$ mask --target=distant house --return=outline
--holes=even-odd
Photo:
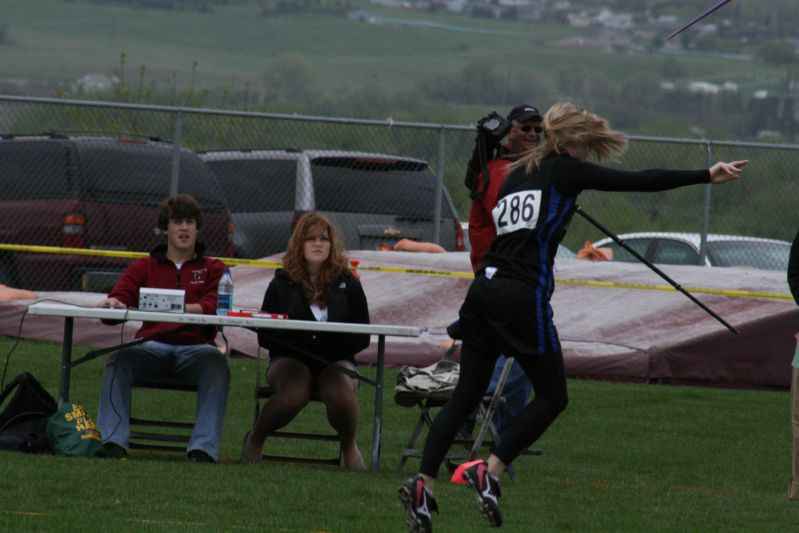
[[[377,24],[382,23],[384,19],[381,15],[367,11],[361,10],[355,10],[347,13],[347,18],[350,20],[369,23],[372,24]]]
[[[585,11],[577,13],[567,13],[566,17],[569,25],[575,28],[587,28],[591,26],[591,17]]]
[[[445,8],[448,12],[457,13],[462,13],[467,10],[469,4],[469,0],[449,0],[444,3]]]
[[[650,24],[656,27],[662,28],[666,28],[673,27],[678,23],[677,17],[673,15],[659,15],[658,17],[651,19]]]
[[[633,27],[633,15],[628,13],[622,13],[614,14],[611,10],[604,8],[593,18],[593,22],[607,28],[616,29],[628,29]]]
[[[116,75],[110,77],[104,74],[90,73],[76,80],[71,85],[72,92],[87,93],[96,92],[106,90],[111,88],[119,83],[119,79]]]
[[[493,4],[482,0],[480,1],[471,1],[465,9],[467,11],[473,16],[487,18],[500,18],[507,8],[496,4]]]
[[[761,142],[778,142],[783,140],[783,135],[779,131],[773,130],[763,129],[765,130],[759,130],[756,135],[757,140]]]
[[[722,85],[722,89],[727,92],[731,92],[734,93],[738,92],[739,88],[739,86],[736,82],[725,81]]]
[[[620,51],[629,51],[633,46],[629,32],[619,30],[604,28],[590,25],[589,29],[583,32],[578,36],[563,39],[553,42],[555,46],[571,48],[586,48],[605,52]]]
[[[713,23],[707,24],[697,24],[692,28],[697,34],[698,32],[699,37],[703,37],[711,35],[716,35],[718,32],[718,25]]]
[[[518,20],[531,21],[537,21],[542,19],[545,8],[545,0],[443,0],[446,10],[451,12],[462,13],[467,13],[475,17],[492,18],[512,17]]]
[[[516,5],[516,18],[521,21],[532,22],[539,21],[543,19],[545,12],[546,6],[543,0],[526,0],[525,2]]]
[[[571,11],[573,9],[569,0],[558,0],[550,7],[549,11],[553,19],[564,23],[568,23],[567,16]]]
[[[713,83],[701,81],[692,81],[687,84],[688,91],[693,93],[714,95],[719,93],[721,90],[721,86]]]
[[[375,5],[391,8],[408,8],[412,7],[411,2],[407,0],[370,0],[370,4]]]
[[[508,7],[518,7],[525,6],[533,4],[537,4],[540,3],[533,0],[497,0],[496,3],[501,6]]]

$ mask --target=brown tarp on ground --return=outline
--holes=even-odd
[[[789,388],[791,372],[790,364],[795,342],[793,336],[799,328],[799,312],[792,300],[695,294],[698,299],[741,331],[735,336],[679,292],[591,286],[560,283],[555,290],[553,305],[569,376],[647,382],[686,383]],[[454,320],[471,280],[453,277],[361,270],[361,275],[373,323],[417,326],[424,331],[419,339],[387,339],[387,365],[428,365],[443,356],[447,325]],[[687,289],[696,288],[789,294],[784,273],[749,269],[666,266],[660,267]],[[556,280],[596,281],[665,286],[665,282],[641,264],[560,260],[556,264]],[[426,254],[420,253],[355,251],[350,254],[361,261],[361,266],[470,272],[467,253]],[[233,267],[235,308],[258,309],[274,270],[258,267]],[[105,326],[94,320],[76,320],[75,343],[107,347],[120,341],[120,326]],[[22,336],[30,338],[61,341],[63,318],[26,317]],[[30,301],[0,302],[0,335],[17,335],[21,314]],[[234,351],[251,357],[259,354],[255,333],[238,328],[228,328],[225,332]],[[104,295],[80,293],[42,293],[38,296],[89,306],[100,300]],[[377,341],[373,339],[372,345],[358,356],[359,363],[370,364],[375,361]],[[139,325],[127,324],[124,337],[131,338]]]

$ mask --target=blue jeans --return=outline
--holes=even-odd
[[[533,390],[533,385],[519,364],[514,361],[501,395],[505,402],[498,405],[492,418],[495,427],[500,437],[502,437],[512,421],[519,415],[527,403]],[[505,355],[500,355],[496,362],[492,376],[486,394],[492,395],[496,389],[506,360]]]
[[[142,344],[123,349],[113,353],[108,357],[102,383],[98,416],[98,426],[104,442],[112,442],[127,449],[130,432],[129,422],[131,407],[132,387],[134,383],[162,377],[175,377],[197,386],[196,420],[187,450],[202,450],[217,461],[224,420],[230,377],[225,355],[215,347],[207,344],[189,345],[172,345],[150,340]]]

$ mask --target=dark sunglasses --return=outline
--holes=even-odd
[[[543,132],[543,127],[539,125],[525,125],[518,128],[525,133],[529,133],[531,131],[535,131],[535,133],[540,134]]]

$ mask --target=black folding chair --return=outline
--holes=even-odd
[[[130,420],[131,430],[129,442],[129,449],[142,449],[185,453],[195,422],[191,421],[162,420],[137,417],[132,415],[134,409],[132,404]],[[166,377],[148,381],[135,383],[132,389],[141,389],[179,391],[191,392],[196,395],[197,389],[195,385],[173,378]],[[172,431],[157,431],[152,428],[168,429]],[[135,430],[136,427],[148,428],[146,430]]]
[[[324,442],[336,442],[336,455],[329,457],[318,457],[295,455],[263,454],[263,460],[274,462],[299,463],[334,466],[340,467],[342,460],[342,453],[339,435],[335,433],[326,433],[306,431],[295,431],[279,430],[269,435],[268,440],[276,439]],[[257,421],[261,407],[261,400],[267,400],[273,396],[275,392],[273,388],[268,385],[261,385],[260,363],[256,372],[255,399],[255,406],[253,424]],[[315,387],[311,391],[311,402],[322,402]],[[288,425],[295,425],[296,420]]]

